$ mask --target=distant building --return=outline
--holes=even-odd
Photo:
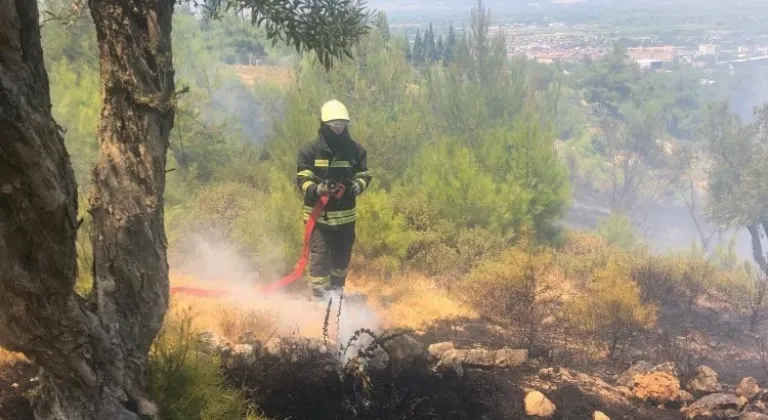
[[[716,55],[719,51],[719,46],[715,44],[700,44],[699,47],[699,55]]]
[[[635,61],[645,60],[649,61],[672,62],[677,56],[677,51],[675,47],[671,46],[663,46],[659,47],[646,47],[628,48],[628,55]]]
[[[659,47],[646,47],[628,48],[628,56],[642,68],[659,69],[664,62],[673,62],[678,55],[676,48],[672,46],[663,46]]]

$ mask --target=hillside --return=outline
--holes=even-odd
[[[1,173],[20,181],[0,187],[1,230],[14,233],[0,242],[3,304],[0,308],[0,343],[27,355],[0,349],[0,420],[88,420],[114,417],[121,420],[450,419],[719,419],[764,420],[768,413],[768,268],[765,260],[768,209],[766,124],[768,105],[754,110],[753,121],[741,120],[728,102],[738,81],[725,71],[714,86],[701,83],[702,70],[675,62],[660,72],[640,68],[619,44],[604,58],[552,66],[508,55],[501,40],[488,37],[493,20],[479,9],[470,14],[474,33],[437,37],[431,25],[412,45],[389,31],[386,14],[375,15],[369,31],[350,46],[350,56],[328,67],[314,54],[267,48],[265,32],[233,12],[212,21],[181,5],[163,26],[170,39],[137,24],[143,38],[112,32],[110,41],[139,59],[127,59],[104,46],[103,22],[84,13],[67,25],[42,25],[42,57],[3,42],[21,62],[37,60],[35,72],[23,65],[0,67],[19,76],[0,86],[0,104],[16,113],[0,114],[0,124],[16,141],[0,143]],[[335,280],[348,274],[344,288],[313,299],[307,277],[325,277],[319,269],[269,294],[262,289],[289,274],[306,249],[303,217],[325,177],[344,183],[350,207],[317,220],[344,228],[324,230],[332,261],[342,248],[353,245],[348,271],[331,261]],[[349,147],[347,164],[327,156],[299,157],[319,132]],[[343,101],[352,123],[339,133],[318,122],[319,108],[332,97]],[[336,42],[325,25],[297,36]],[[316,235],[310,265],[324,252]],[[152,1],[140,7],[170,6]]]
[[[744,377],[752,376],[765,383],[768,373],[751,335],[745,333],[746,318],[731,306],[720,304],[721,296],[713,293],[700,294],[691,308],[680,307],[675,299],[664,299],[655,326],[625,342],[614,355],[606,355],[604,347],[573,332],[574,322],[559,318],[556,302],[540,301],[533,324],[539,332],[534,347],[520,346],[528,328],[515,321],[499,319],[494,314],[504,300],[498,293],[506,289],[495,289],[497,296],[467,284],[477,294],[447,290],[432,278],[411,274],[391,278],[354,276],[351,281],[343,309],[338,309],[342,325],[337,336],[337,305],[332,305],[326,326],[327,303],[310,301],[299,287],[288,293],[260,296],[239,281],[223,279],[214,282],[197,279],[179,267],[172,272],[172,284],[237,290],[232,299],[215,299],[175,295],[159,344],[198,337],[201,345],[221,350],[227,382],[239,388],[271,418],[326,419],[363,415],[358,410],[369,410],[365,418],[451,419],[456,418],[529,419],[531,391],[542,391],[555,406],[553,419],[589,419],[596,410],[614,419],[683,419],[689,410],[700,410],[694,400],[719,392],[723,395],[743,393],[738,387]],[[371,341],[350,339],[361,328],[385,338],[389,331],[405,331],[407,335],[381,342],[388,356],[384,371],[376,359],[361,358],[372,380],[369,391],[346,387],[329,368],[339,362],[319,347],[327,327],[329,341],[370,347]],[[0,395],[0,418],[32,419],[25,399],[33,389],[37,371],[17,356],[4,355],[0,369],[6,382]],[[576,279],[542,272],[559,290],[576,288]],[[500,358],[492,352],[523,348],[522,363]],[[762,390],[736,410],[761,412]],[[718,374],[710,388],[704,389],[697,372],[711,368]],[[662,369],[673,373],[677,385],[669,390],[658,373]],[[588,238],[582,237],[569,245],[569,256],[584,258],[579,244]],[[692,397],[679,397],[674,389],[686,389]],[[602,253],[598,240],[590,252]],[[370,399],[370,406],[361,405],[359,398]],[[386,385],[392,381],[397,384],[395,390]],[[339,405],[345,399],[353,406]],[[355,361],[353,348],[348,355]],[[757,334],[768,333],[764,327]]]
[[[290,69],[278,66],[258,65],[251,66],[241,65],[233,65],[232,68],[240,79],[248,85],[252,86],[263,83],[269,83],[274,84],[282,88],[286,88],[292,84],[293,78]]]

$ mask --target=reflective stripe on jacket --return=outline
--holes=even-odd
[[[339,200],[332,196],[317,222],[319,225],[338,226],[354,222],[356,218],[356,198],[351,191],[352,182],[358,183],[362,192],[367,189],[372,179],[372,175],[367,166],[367,153],[364,147],[354,140],[350,139],[334,153],[327,144],[321,134],[311,143],[300,150],[298,154],[296,183],[304,196],[304,220],[306,221],[311,211],[319,197],[316,192],[317,185],[324,180],[332,180],[345,184],[345,193]]]

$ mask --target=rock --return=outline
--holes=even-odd
[[[210,356],[219,355],[222,353],[228,352],[232,344],[227,340],[209,331],[204,331],[198,335],[198,344],[199,342],[201,352]]]
[[[714,393],[705,396],[692,404],[688,407],[681,410],[685,415],[686,419],[706,419],[737,418],[744,405],[740,399],[734,395],[722,393]]]
[[[638,375],[634,377],[634,381],[635,385],[633,390],[635,395],[643,401],[649,401],[655,404],[665,404],[676,401],[680,388],[680,383],[678,379],[671,375],[661,372],[657,372],[644,375]]]
[[[396,371],[401,371],[410,369],[416,367],[426,367],[429,360],[429,353],[426,347],[412,336],[406,334],[393,338],[382,345],[389,357],[391,365]]]
[[[593,420],[611,420],[608,416],[603,413],[599,411],[595,411],[593,414]]]
[[[455,348],[455,344],[452,342],[443,342],[439,343],[432,344],[427,348],[431,358],[435,360],[440,360],[441,356],[447,351]]]
[[[438,366],[443,368],[447,368],[454,371],[459,375],[463,375],[463,368],[511,368],[519,366],[527,361],[528,350],[516,350],[505,348],[499,350],[477,349],[451,349],[442,353]]]
[[[722,391],[722,388],[718,381],[718,374],[712,369],[706,366],[700,366],[697,370],[696,376],[689,382],[688,387],[694,394],[702,394],[717,393]]]
[[[536,375],[529,376],[521,382],[521,386],[533,390],[552,390],[568,386],[574,387],[586,395],[595,396],[600,400],[600,403],[606,406],[629,406],[636,397],[629,388],[611,385],[606,382],[600,377],[583,373],[560,367],[541,368]]]
[[[240,335],[237,340],[237,344],[248,344],[253,346],[257,348],[261,347],[262,345],[261,341],[251,332],[246,332]]]
[[[528,358],[528,351],[524,349],[514,349],[505,348],[494,351],[493,362],[489,367],[502,368],[512,368],[517,367],[525,363]]]
[[[764,414],[768,415],[768,409],[763,401],[757,400],[747,406],[744,410],[746,412],[752,412],[757,413]]]
[[[681,406],[685,406],[691,403],[695,400],[694,396],[690,393],[686,391],[681,389],[678,393],[678,394],[676,398],[676,402]]]
[[[279,357],[281,352],[282,346],[282,341],[278,338],[271,338],[263,345],[263,349],[266,354],[273,357]]]
[[[754,399],[760,392],[760,388],[759,385],[755,379],[751,377],[743,378],[739,384],[736,390],[736,395],[744,397],[750,400]]]
[[[653,365],[645,361],[639,361],[617,377],[616,381],[617,385],[623,386],[632,389],[634,386],[634,377],[638,375],[645,375],[649,373],[653,369]]]
[[[763,414],[755,412],[747,412],[742,414],[739,418],[739,420],[768,420],[768,415]]]
[[[231,349],[228,360],[231,365],[249,366],[254,362],[255,358],[255,352],[253,346],[248,344],[234,344]]]
[[[553,349],[547,346],[539,345],[535,345],[530,348],[528,355],[528,359],[532,359],[551,360],[553,353]]]
[[[380,371],[385,369],[389,366],[390,362],[390,358],[387,352],[382,349],[381,347],[377,347],[372,353],[372,357],[369,358],[367,364],[369,368]]]
[[[669,374],[669,375],[677,377],[678,375],[677,368],[673,362],[667,362],[653,367],[650,371],[651,373],[660,372]]]
[[[545,395],[538,391],[532,391],[527,394],[524,400],[526,414],[530,416],[545,417],[543,418],[550,417],[556,412],[556,407]]]

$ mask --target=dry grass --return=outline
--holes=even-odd
[[[171,300],[170,317],[189,310],[193,318],[193,328],[197,330],[207,330],[235,341],[242,333],[249,332],[262,340],[278,335],[298,334],[305,337],[321,337],[326,308],[325,304],[311,301],[300,295],[280,293],[261,295],[249,286],[229,281],[204,282],[196,279],[192,276],[176,271],[171,271],[171,286],[184,286],[228,290],[233,292],[232,296],[224,298],[205,298],[186,295],[174,295]]]
[[[184,295],[173,295],[167,320],[179,319],[189,313],[192,317],[192,328],[199,331],[211,331],[230,340],[235,340],[245,332],[250,332],[260,339],[265,340],[272,336],[296,333],[305,337],[321,337],[326,309],[325,304],[308,300],[296,295],[276,294],[261,296],[241,284],[224,280],[213,282],[199,280],[192,276],[172,269],[170,276],[171,285],[231,290],[236,292],[232,298],[211,299]],[[349,292],[359,292],[366,295],[370,308],[379,319],[383,328],[404,327],[418,330],[426,328],[435,321],[462,317],[474,318],[478,315],[467,306],[455,300],[428,278],[420,275],[408,275],[389,280],[363,276],[349,279]],[[26,359],[23,355],[0,349],[0,366]],[[329,330],[336,331],[333,318]]]
[[[421,275],[405,275],[388,280],[384,280],[367,276],[351,278],[349,282],[349,288],[351,292],[359,292],[366,295],[369,303],[379,315],[384,328],[403,327],[418,330],[429,327],[434,321],[456,318],[474,318],[478,316],[476,312],[466,305],[459,302],[437,286],[433,280]]]
[[[182,295],[173,296],[171,312],[182,311],[186,308],[191,308],[194,318],[194,328],[208,330],[226,337],[231,340],[246,332],[251,332],[261,339],[274,335],[297,333],[306,337],[320,337],[327,304],[307,300],[298,295],[276,294],[261,296],[236,284],[224,281],[213,283],[197,281],[194,277],[177,272],[171,272],[171,283],[175,286],[192,286],[208,288],[227,288],[238,291],[237,297],[222,299],[199,298]],[[418,330],[426,328],[435,321],[463,317],[475,318],[477,314],[466,305],[459,302],[437,287],[434,281],[424,276],[409,275],[390,280],[364,276],[350,278],[348,282],[348,292],[366,294],[369,309],[374,312],[382,328],[406,327]],[[361,325],[367,322],[363,319],[360,326],[372,328],[376,325]],[[331,325],[330,330],[335,331],[335,325]]]
[[[293,76],[291,70],[285,67],[262,65],[246,66],[248,65],[233,65],[232,67],[240,78],[246,83],[250,85],[265,83],[271,83],[283,88],[289,86],[293,81]]]
[[[7,365],[22,361],[27,361],[26,357],[22,354],[9,351],[4,349],[0,346],[0,369],[5,365]]]

